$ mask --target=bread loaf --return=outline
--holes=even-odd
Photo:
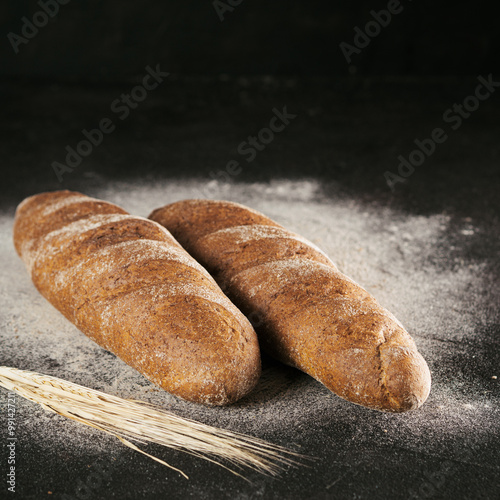
[[[248,320],[224,295],[214,280],[175,240],[167,230],[153,221],[130,215],[118,206],[69,191],[60,191],[40,194],[26,199],[17,208],[14,226],[14,243],[29,272],[36,287],[44,297],[82,331],[101,346],[114,353],[153,382],[169,392],[187,400],[217,405],[234,402],[249,392],[255,385],[260,374],[260,354],[256,334]]]
[[[344,399],[374,409],[393,412],[401,412],[417,408],[426,400],[430,390],[430,374],[427,364],[417,350],[414,342],[398,320],[361,287],[339,271],[330,259],[310,242],[254,210],[235,203],[206,200],[187,200],[168,205],[153,212],[149,217],[165,226],[194,257],[209,270],[234,303],[248,316],[256,328],[262,348],[276,358],[309,374]]]

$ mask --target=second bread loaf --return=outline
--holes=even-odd
[[[262,347],[275,357],[310,374],[335,393],[349,401],[378,410],[400,412],[420,407],[427,397],[430,389],[430,371],[409,334],[391,313],[379,305],[369,293],[340,272],[329,258],[311,243],[256,211],[235,203],[206,200],[187,200],[169,205],[154,211],[149,217],[165,226],[191,254],[211,272],[226,293],[255,324]]]

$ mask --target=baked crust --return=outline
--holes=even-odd
[[[186,252],[165,228],[150,220],[132,216],[118,206],[69,191],[58,191],[36,195],[26,199],[17,208],[14,225],[14,243],[18,253],[25,263],[35,285],[43,296],[83,332],[100,345],[115,354],[163,389],[187,400],[215,405],[231,403],[246,395],[256,384],[260,374],[260,354],[256,335],[250,322],[225,296],[209,273]]]
[[[423,404],[429,394],[431,382],[430,371],[413,340],[398,320],[378,303],[367,291],[339,271],[331,260],[313,244],[254,210],[232,202],[205,200],[187,200],[168,205],[153,212],[149,217],[165,226],[184,247],[203,265],[208,269],[231,299],[251,320],[257,331],[262,349],[283,362],[307,372],[343,399],[374,409],[393,412],[401,412],[417,408]]]

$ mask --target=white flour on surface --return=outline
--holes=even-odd
[[[300,444],[311,432],[320,435],[330,425],[345,425],[354,443],[375,437],[386,444],[417,450],[426,449],[429,454],[457,453],[447,445],[457,436],[475,436],[476,440],[485,442],[500,429],[498,405],[492,399],[496,385],[490,393],[478,392],[485,379],[500,373],[485,373],[480,363],[485,350],[481,343],[485,330],[498,321],[499,290],[489,274],[486,261],[464,259],[460,251],[480,229],[473,219],[465,222],[450,238],[451,220],[447,214],[408,215],[382,207],[368,206],[354,200],[325,198],[316,181],[276,181],[268,183],[209,185],[211,198],[235,201],[256,209],[312,242],[330,257],[340,270],[372,294],[403,323],[415,340],[433,375],[433,386],[427,403],[418,411],[397,415],[378,413],[343,401],[307,375],[276,363],[269,363],[255,392],[231,407],[212,408],[181,401],[155,386],[116,357],[98,346],[72,325],[36,291],[12,244],[13,210],[0,216],[0,251],[2,262],[0,273],[0,364],[38,371],[121,396],[153,402],[186,417],[256,435],[286,445]],[[178,200],[200,197],[208,186],[196,180],[143,183],[116,182],[85,194],[115,203],[134,215],[145,217],[154,209]],[[50,414],[28,402],[19,402],[24,431],[54,450],[75,447],[85,448],[88,453],[97,453],[104,447],[123,446],[111,438],[102,438],[99,432]],[[0,406],[6,401],[6,391],[0,390]]]

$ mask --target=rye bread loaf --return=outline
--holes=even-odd
[[[153,212],[149,217],[165,226],[190,253],[211,272],[223,290],[250,319],[256,328],[262,349],[283,362],[307,372],[343,399],[374,409],[393,412],[401,412],[417,408],[426,400],[430,390],[430,373],[426,362],[419,353],[413,340],[400,323],[391,313],[379,305],[369,293],[338,270],[331,260],[313,244],[252,209],[230,202],[206,200],[187,200],[168,205]]]
[[[153,382],[169,392],[187,400],[215,405],[234,402],[251,391],[260,376],[260,354],[256,334],[248,320],[224,295],[214,280],[175,240],[165,228],[148,219],[132,216],[118,206],[69,191],[57,191],[37,195],[26,199],[17,208],[14,226],[14,243],[29,272],[36,287],[44,297],[82,331],[102,347],[112,352]]]

